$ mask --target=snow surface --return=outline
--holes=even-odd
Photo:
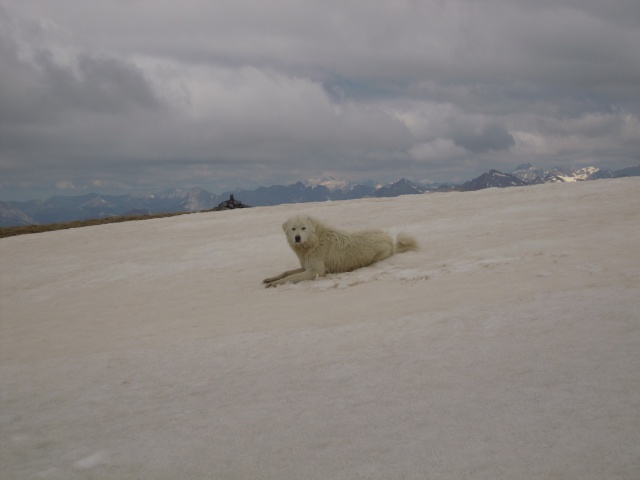
[[[574,479],[639,479],[640,471],[640,178],[591,182],[247,209],[107,225],[1,239],[0,477],[4,479]],[[413,233],[423,245],[421,251],[397,255],[374,266],[312,282],[265,289],[261,279],[297,265],[279,226],[287,217],[307,212],[345,229],[376,227]]]

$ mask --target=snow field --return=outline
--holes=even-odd
[[[129,478],[316,479],[529,478],[634,479],[640,477],[640,257],[640,180],[632,178],[571,184],[258,208],[100,226],[1,239],[0,464],[5,478],[96,479]],[[378,228],[412,233],[419,240],[422,250],[398,255],[370,267],[309,282],[265,289],[261,279],[298,265],[279,227],[287,217],[306,212],[342,229]]]

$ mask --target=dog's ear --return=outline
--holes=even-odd
[[[284,232],[287,232],[289,227],[290,220],[287,220],[282,224],[282,228]]]

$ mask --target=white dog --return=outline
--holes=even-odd
[[[287,220],[282,227],[285,233],[289,244],[298,257],[302,268],[286,271],[279,275],[263,280],[267,287],[272,287],[289,282],[293,283],[322,277],[329,273],[339,273],[351,271],[361,267],[367,266],[384,259],[394,254],[418,249],[418,244],[413,237],[402,233],[398,234],[395,246],[389,235],[379,230],[364,231],[352,233],[343,232],[323,224],[312,217],[301,215]]]

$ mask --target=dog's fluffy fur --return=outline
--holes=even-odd
[[[282,226],[289,244],[298,257],[302,268],[286,271],[279,275],[263,280],[267,287],[272,287],[289,282],[293,283],[325,276],[328,273],[339,273],[351,271],[361,267],[367,266],[389,257],[394,254],[418,249],[417,241],[408,234],[399,233],[395,244],[390,236],[381,230],[373,230],[350,233],[344,232],[328,226],[309,216],[300,215],[289,219]]]

